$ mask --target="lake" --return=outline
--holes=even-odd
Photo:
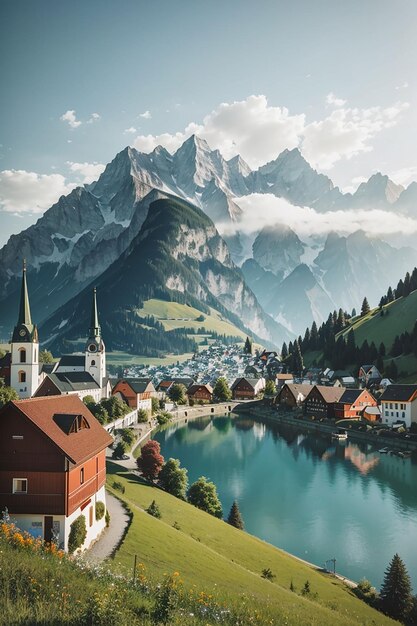
[[[306,432],[286,425],[252,420],[249,416],[212,417],[169,426],[155,435],[165,459],[178,458],[189,473],[190,484],[203,474],[216,484],[226,518],[234,498],[238,501],[247,531],[291,553],[321,566],[329,559],[336,558],[336,571],[358,582],[363,576],[379,589],[386,567],[396,551],[405,562],[417,594],[417,460],[379,454],[374,445],[332,441],[327,434]]]

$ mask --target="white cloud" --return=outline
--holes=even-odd
[[[29,212],[32,213],[41,213],[58,200],[61,195],[68,194],[75,186],[67,183],[64,176],[59,174],[43,175],[23,170],[5,170],[0,172],[0,205],[1,209],[8,212],[17,213]]]
[[[68,123],[70,127],[74,129],[78,127],[82,124],[82,122],[76,118],[76,111],[74,110],[67,110],[60,118],[61,121],[66,122]]]
[[[92,182],[97,180],[102,172],[104,171],[106,165],[99,163],[90,163],[86,162],[82,163],[71,162],[67,162],[71,171],[75,173],[81,177],[81,183],[86,184],[92,183]]]
[[[305,113],[291,115],[287,108],[270,106],[265,95],[252,95],[242,101],[221,104],[203,119],[201,124],[191,122],[183,131],[153,135],[139,135],[133,142],[134,147],[145,152],[151,152],[159,143],[172,153],[189,137],[194,133],[206,140],[212,149],[219,149],[225,158],[230,158],[239,153],[253,169],[276,158],[280,152],[286,148],[300,147],[304,155],[314,166],[324,170],[332,168],[336,162],[342,159],[349,159],[360,153],[372,150],[372,139],[383,130],[397,124],[400,115],[409,105],[404,102],[398,102],[389,107],[383,108],[379,106],[365,109],[342,107],[342,100],[331,94],[326,97],[331,99],[333,104],[339,106],[323,119],[307,123]]]
[[[134,127],[130,127],[124,130],[125,135],[126,134],[135,134],[137,131],[138,130]]]
[[[91,124],[101,119],[101,116],[97,113],[92,113],[90,118],[88,119],[86,123],[89,124]]]
[[[156,136],[150,135],[137,137],[133,145],[142,151],[150,151],[159,144],[163,145],[167,150],[174,151],[189,137],[194,133],[207,140],[211,148],[220,150],[226,158],[230,158],[239,153],[252,167],[256,167],[272,159],[276,158],[279,153],[286,148],[292,149],[298,145],[305,123],[305,114],[291,115],[286,107],[272,107],[268,105],[267,98],[262,95],[257,96],[253,95],[244,100],[231,103],[223,103],[205,117],[202,124],[190,123],[183,131],[172,134],[166,133]]]
[[[333,92],[330,92],[326,97],[326,104],[331,106],[340,107],[346,104],[347,101],[343,99],[339,98],[337,98]]]
[[[389,128],[396,125],[399,115],[408,107],[408,103],[398,102],[390,107],[385,108],[379,107],[373,107],[368,109],[348,108],[340,108],[333,111],[328,117],[321,121],[315,121],[307,125],[304,130],[304,136],[301,147],[304,156],[312,165],[324,170],[332,168],[336,162],[343,158],[349,159],[363,152],[368,152],[372,150],[371,140],[384,129]]]
[[[392,172],[388,176],[396,183],[402,185],[405,187],[409,185],[412,181],[417,181],[417,166],[411,166],[409,167],[405,167]]]
[[[242,208],[243,214],[239,223],[218,225],[219,231],[223,234],[232,234],[236,229],[248,233],[258,232],[262,227],[283,223],[294,229],[301,238],[313,235],[322,235],[334,230],[342,235],[362,230],[372,235],[391,235],[399,233],[417,233],[417,220],[382,210],[363,210],[333,211],[325,213],[319,213],[308,207],[293,206],[282,198],[278,198],[270,194],[254,194],[236,199],[237,204]]]
[[[395,90],[407,89],[409,87],[409,83],[406,81],[402,83],[402,84],[395,87]]]
[[[140,114],[139,113],[139,117],[146,119],[151,119],[152,116],[150,111],[148,110],[146,110],[146,111]]]

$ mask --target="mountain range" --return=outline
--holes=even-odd
[[[22,258],[27,259],[33,314],[39,323],[44,322],[45,339],[55,334],[58,310],[60,323],[68,317],[61,312],[70,301],[72,307],[92,283],[108,286],[109,272],[124,272],[128,258],[137,260],[136,272],[131,275],[133,282],[139,282],[145,257],[132,253],[139,244],[144,250],[146,237],[155,237],[156,229],[149,229],[148,214],[157,215],[163,224],[173,210],[182,240],[183,268],[194,273],[193,280],[164,282],[162,274],[155,272],[153,289],[159,287],[166,297],[173,298],[189,289],[192,296],[221,308],[225,315],[238,316],[243,325],[260,337],[276,344],[294,333],[299,333],[314,319],[321,321],[332,308],[358,306],[365,295],[371,301],[415,264],[417,253],[413,248],[396,248],[361,231],[348,236],[331,233],[326,238],[312,237],[306,242],[292,229],[283,224],[248,234],[238,229],[242,214],[239,198],[255,193],[267,193],[283,198],[293,205],[311,207],[320,213],[341,210],[378,208],[417,217],[417,183],[412,183],[406,190],[381,174],[375,174],[353,194],[343,194],[328,177],[315,171],[305,160],[298,149],[284,151],[273,161],[253,171],[240,156],[227,160],[200,138],[192,136],[172,155],[160,145],[147,155],[129,146],[116,155],[96,182],[76,189],[61,198],[32,226],[11,238],[0,251],[0,334],[6,338],[15,320]],[[204,241],[203,232],[207,228],[207,239],[191,255],[189,243],[184,244],[184,233],[193,210],[199,226],[198,241]],[[164,243],[164,255],[178,260],[178,242],[172,238]],[[234,234],[221,237],[215,227],[222,229],[223,224],[234,224]],[[124,310],[138,306],[131,292]],[[76,333],[75,326],[62,326],[62,335]],[[178,206],[173,205],[175,197],[183,200],[184,221]],[[144,290],[140,287],[135,299],[143,300]],[[210,220],[202,225],[202,214]],[[211,249],[211,257],[202,252]],[[208,241],[217,242],[213,249]]]

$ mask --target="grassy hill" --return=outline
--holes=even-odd
[[[356,345],[361,346],[366,339],[370,345],[373,341],[377,347],[383,341],[388,353],[396,336],[406,331],[411,332],[417,319],[417,289],[406,297],[402,297],[390,303],[383,307],[384,314],[382,317],[378,307],[373,309],[366,316],[353,318],[352,323],[338,335],[336,339],[341,335],[346,338],[348,332],[353,329]],[[394,359],[399,372],[405,372],[406,376],[399,376],[402,382],[414,382],[417,378],[417,359],[414,354],[400,356]],[[389,363],[392,359],[388,356],[384,361]]]
[[[361,601],[343,583],[329,575],[319,572],[303,562],[248,534],[238,530],[155,487],[149,485],[110,462],[108,469],[108,489],[125,501],[132,513],[132,521],[124,541],[116,554],[113,567],[117,570],[130,571],[136,554],[145,571],[152,576],[160,576],[163,572],[178,571],[184,582],[184,587],[192,595],[208,594],[229,607],[248,606],[259,618],[241,623],[276,624],[329,626],[386,625],[395,623]],[[157,501],[162,514],[162,519],[153,518],[144,511],[153,500]],[[261,571],[269,567],[276,577],[272,582],[261,577]],[[308,579],[311,587],[311,595],[301,595],[301,590]],[[116,480],[125,488],[124,495],[113,487]],[[292,582],[296,591],[289,590]]]

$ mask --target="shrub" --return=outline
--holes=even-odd
[[[163,425],[165,424],[173,418],[172,414],[167,411],[161,411],[156,417],[157,420],[159,425]]]
[[[130,428],[124,428],[119,431],[122,440],[128,445],[126,446],[130,446],[136,441],[137,437],[136,433]]]
[[[103,502],[99,501],[95,503],[95,513],[96,519],[97,521],[101,519],[102,519],[105,514],[105,506]]]
[[[308,580],[306,580],[304,584],[302,591],[301,589],[301,594],[304,595],[309,595],[311,592],[310,584]]]
[[[161,405],[159,399],[156,397],[152,397],[151,400],[152,410],[152,414],[156,413],[159,409]]]
[[[113,486],[114,489],[121,492],[123,495],[125,492],[125,487],[122,483],[118,481],[114,481],[112,486]]]
[[[146,510],[147,513],[152,516],[159,519],[162,517],[159,507],[155,500],[152,501],[152,502]]]
[[[149,418],[148,413],[145,409],[139,409],[138,412],[138,423],[145,423],[147,422]],[[154,399],[155,398],[151,399],[154,400]]]
[[[127,445],[125,441],[121,440],[117,444],[113,452],[112,457],[112,458],[117,459],[121,459],[124,454],[126,454],[127,449]]]
[[[110,514],[108,510],[107,509],[105,515],[105,519],[106,527],[108,528],[110,524]]]
[[[82,546],[86,538],[87,534],[86,521],[85,516],[82,514],[71,523],[68,544],[68,550],[70,554]]]
[[[222,506],[217,494],[217,490],[215,484],[209,481],[203,476],[190,486],[188,493],[188,501],[198,508],[216,517],[221,518],[223,514],[222,510]]]
[[[271,581],[276,577],[272,572],[270,568],[264,568],[261,573],[261,577],[267,580]]]

